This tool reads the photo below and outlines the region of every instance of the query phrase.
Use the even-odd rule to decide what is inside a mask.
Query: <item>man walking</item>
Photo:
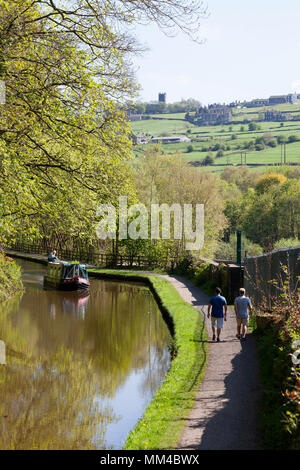
[[[211,313],[211,320],[213,336],[212,339],[214,342],[216,338],[216,331],[217,333],[217,342],[220,342],[220,336],[221,330],[223,326],[223,320],[227,321],[226,320],[227,312],[227,303],[225,297],[221,296],[222,291],[218,286],[216,289],[216,295],[211,298],[208,305],[208,311],[207,318],[210,318]],[[217,331],[215,330],[217,326]]]
[[[248,327],[249,311],[252,316],[252,307],[251,302],[249,298],[245,296],[245,289],[240,287],[239,292],[239,296],[235,299],[234,303],[234,307],[236,315],[237,325],[237,332],[236,337],[239,339],[245,340]],[[241,331],[242,328],[242,333]]]

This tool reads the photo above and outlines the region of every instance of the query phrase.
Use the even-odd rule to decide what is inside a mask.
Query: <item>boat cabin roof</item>
[[[58,265],[56,266],[62,265],[66,267],[77,266],[78,266],[83,269],[86,269],[86,266],[84,264],[76,263],[67,262],[63,261],[51,262],[49,260],[48,264],[53,265]]]

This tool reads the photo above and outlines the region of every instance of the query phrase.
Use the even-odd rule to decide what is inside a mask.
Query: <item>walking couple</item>
[[[208,311],[207,318],[211,318],[212,329],[213,335],[212,340],[215,341],[220,342],[220,334],[223,327],[223,320],[227,321],[227,303],[224,296],[223,298],[221,289],[217,287],[216,290],[216,295],[211,298],[208,305]],[[234,306],[237,323],[237,332],[236,337],[239,339],[245,340],[248,326],[249,313],[252,314],[252,307],[250,299],[246,297],[244,288],[239,288],[239,295],[234,302]]]

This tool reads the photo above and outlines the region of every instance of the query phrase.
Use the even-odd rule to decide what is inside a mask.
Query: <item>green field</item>
[[[194,129],[194,125],[186,121],[182,120],[173,120],[165,118],[160,120],[158,119],[151,119],[132,122],[131,125],[134,132],[138,134],[143,134],[154,137],[166,135],[170,136],[173,135],[180,135],[185,134],[188,129]]]
[[[149,119],[130,123],[133,131],[138,134],[143,133],[149,137],[185,135],[191,139],[191,143],[166,144],[162,145],[163,154],[176,154],[180,153],[186,162],[201,162],[208,154],[215,158],[214,163],[220,165],[236,165],[241,163],[241,153],[247,153],[246,161],[248,165],[261,164],[281,164],[281,144],[274,147],[264,146],[263,150],[245,149],[248,142],[253,142],[260,137],[266,137],[270,139],[276,139],[283,136],[287,139],[291,136],[296,136],[299,141],[286,144],[286,162],[300,164],[300,121],[290,121],[282,123],[274,122],[258,122],[260,130],[249,131],[248,123],[232,123],[224,125],[210,126],[196,126],[184,120],[185,113],[155,115],[158,119]],[[255,115],[266,108],[244,108],[242,109],[233,109],[233,118],[246,119],[255,119]],[[286,104],[271,107],[275,109],[292,113],[300,113],[300,105],[290,105]],[[217,157],[219,150],[212,150],[216,144],[225,146],[222,156]],[[139,155],[146,146],[135,147],[135,154]],[[222,167],[209,167],[214,171],[221,171]],[[188,147],[192,145],[193,150],[188,152]]]
[[[154,118],[167,119],[176,119],[185,120],[185,115],[186,113],[166,113],[162,114],[158,114],[152,115],[150,116]]]

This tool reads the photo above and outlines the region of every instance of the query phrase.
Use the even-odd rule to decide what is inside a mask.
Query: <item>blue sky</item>
[[[141,86],[140,100],[145,101],[157,100],[158,91],[167,92],[167,102],[178,101],[182,98],[194,98],[205,104],[209,103],[268,97],[273,94],[284,94],[296,91],[300,92],[300,0],[206,0],[210,14],[207,19],[203,19],[200,35],[206,42],[199,46],[181,33],[173,38],[167,38],[155,25],[139,27],[135,31],[140,41],[148,46],[149,50],[140,57],[134,59],[134,64],[137,69],[136,75]]]

